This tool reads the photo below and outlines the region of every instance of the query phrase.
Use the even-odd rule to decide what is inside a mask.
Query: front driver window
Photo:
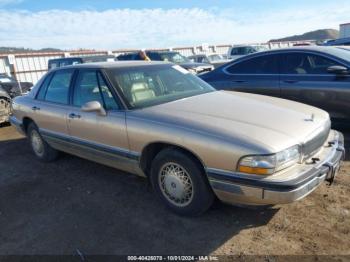
[[[328,69],[328,67],[337,65],[341,66],[341,64],[339,64],[334,61],[324,57],[315,55],[308,55],[308,57],[310,65],[310,73],[313,74],[329,74]]]
[[[302,53],[291,53],[284,56],[284,62],[282,68],[282,73],[287,74],[328,74],[327,67],[335,65],[341,65],[334,61],[324,57],[312,54]]]
[[[88,71],[83,71],[79,73],[74,91],[73,98],[73,105],[81,107],[83,105],[88,102],[94,101],[98,101],[102,105],[108,110],[113,109],[119,109],[113,97],[104,80],[100,74],[94,70]]]

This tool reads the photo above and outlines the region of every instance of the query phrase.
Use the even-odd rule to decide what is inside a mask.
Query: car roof
[[[91,55],[85,56],[75,56],[65,57],[49,59],[49,61],[54,61],[69,60],[80,59],[84,60],[98,58],[115,58],[115,56],[113,55],[101,54],[103,55],[93,55],[89,56]]]
[[[231,48],[247,47],[256,47],[260,46],[258,47],[262,46],[266,46],[263,44],[239,44],[237,45],[233,45]]]
[[[312,46],[300,46],[288,47],[276,49],[267,50],[270,51],[288,51],[292,50],[299,51],[316,51],[327,52],[331,52],[329,51],[335,48],[332,46],[319,46],[316,45]]]
[[[330,55],[331,55],[335,54],[333,52],[335,47],[331,46],[293,46],[295,47],[290,47],[273,49],[262,51],[252,54],[245,56],[246,57],[251,57],[260,55],[265,54],[281,53],[286,52],[295,51],[308,52],[321,52],[326,53]]]
[[[139,66],[156,65],[168,65],[172,64],[172,63],[160,61],[147,61],[127,60],[129,61],[124,61],[104,62],[100,62],[86,63],[82,64],[70,65],[62,67],[51,69],[54,70],[64,69],[73,68],[95,68],[93,69],[99,68],[103,69],[120,68],[135,67]]]

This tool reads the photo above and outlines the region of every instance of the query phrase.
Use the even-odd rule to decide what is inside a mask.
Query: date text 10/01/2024
[[[218,257],[214,256],[129,256],[127,257],[128,261],[218,261]]]

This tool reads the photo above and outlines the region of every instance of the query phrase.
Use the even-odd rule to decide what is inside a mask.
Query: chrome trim
[[[49,130],[41,128],[40,129],[39,128],[40,132],[45,138],[55,137],[53,138],[64,140],[65,142],[77,144],[83,146],[90,147],[96,150],[118,155],[129,158],[133,159],[138,160],[141,154],[138,152],[131,151],[127,149],[116,147],[106,145],[93,142],[83,139],[63,134]]]
[[[58,134],[55,132],[50,131],[45,133],[44,129],[40,129],[40,132],[44,138],[46,142],[50,144],[54,148],[61,151],[83,158],[105,165],[112,167],[141,176],[145,177],[146,176],[140,167],[139,162],[139,154],[136,152],[131,152],[121,148],[112,147],[89,142],[90,143],[81,143],[82,139],[75,139],[70,137],[66,135]]]

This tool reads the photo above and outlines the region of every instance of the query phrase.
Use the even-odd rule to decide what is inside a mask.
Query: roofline
[[[57,67],[50,70],[51,71],[55,71],[63,69],[106,69],[121,68],[125,68],[146,66],[167,65],[173,65],[173,63],[162,61],[148,61],[132,60],[129,60],[125,61],[103,62],[96,62],[77,64],[73,65],[69,65],[61,67]]]

